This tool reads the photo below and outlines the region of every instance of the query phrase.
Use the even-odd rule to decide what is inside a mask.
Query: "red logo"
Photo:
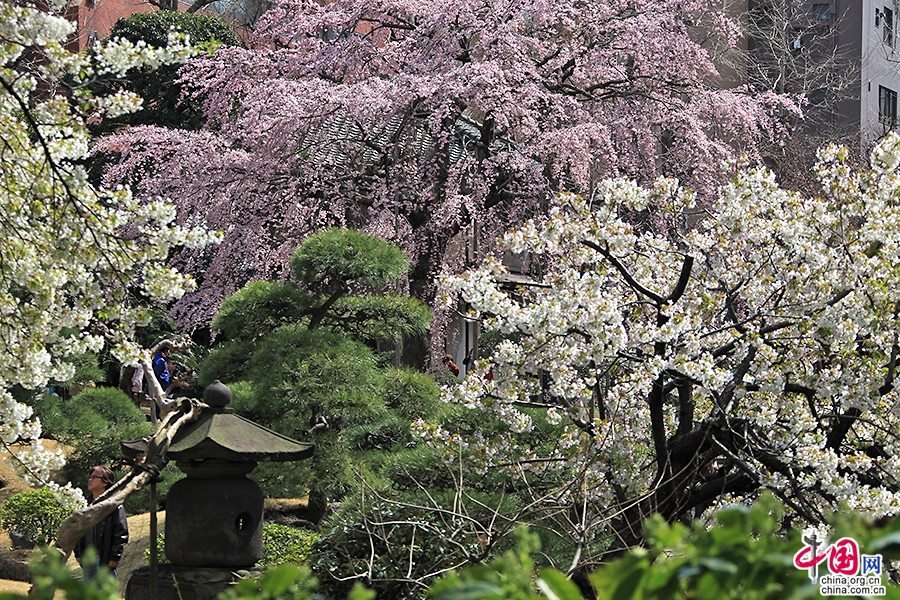
[[[799,569],[810,569],[810,575],[814,580],[818,565],[827,559],[829,571],[835,575],[856,575],[859,571],[860,561],[859,546],[853,538],[842,538],[830,546],[818,546],[814,537],[812,540],[803,539],[809,544],[796,553],[794,557],[794,566]]]

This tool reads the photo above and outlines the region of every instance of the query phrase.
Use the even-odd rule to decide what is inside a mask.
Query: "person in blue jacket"
[[[169,361],[168,357],[171,351],[171,346],[163,345],[157,352],[153,359],[152,363],[153,371],[163,390],[165,396],[167,396],[176,388],[183,389],[189,387],[188,382],[182,382],[173,378],[168,366]],[[154,402],[150,409],[154,411],[154,415],[158,418],[158,408]]]
[[[162,346],[157,352],[153,359],[152,364],[154,373],[162,388],[164,393],[168,393],[171,383],[171,376],[167,364],[167,358],[171,351],[171,346]]]

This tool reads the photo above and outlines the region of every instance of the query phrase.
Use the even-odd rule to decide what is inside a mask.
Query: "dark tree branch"
[[[619,272],[628,284],[633,289],[640,294],[650,299],[658,306],[665,304],[666,300],[664,297],[656,293],[637,282],[631,274],[618,259],[614,256],[606,249],[594,242],[589,240],[581,240],[582,244],[597,251],[613,265]]]
[[[691,431],[693,427],[693,423],[695,404],[693,397],[693,386],[691,381],[684,377],[677,385],[679,400],[679,420],[676,435],[685,435]]]
[[[64,559],[68,558],[77,543],[92,527],[100,522],[120,506],[130,494],[141,489],[155,478],[167,462],[166,454],[177,432],[185,425],[197,419],[205,405],[196,400],[184,399],[178,410],[170,412],[160,424],[154,436],[149,439],[148,447],[143,456],[139,458],[129,474],[107,490],[95,503],[82,510],[73,512],[62,524],[56,542],[56,547]]]

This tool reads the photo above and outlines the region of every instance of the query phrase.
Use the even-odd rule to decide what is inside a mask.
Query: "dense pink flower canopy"
[[[738,34],[712,0],[607,0],[599,3],[576,0],[339,0],[322,5],[308,0],[282,1],[262,18],[247,48],[225,48],[190,62],[182,72],[188,95],[202,100],[208,123],[201,133],[140,126],[102,140],[99,150],[118,155],[106,173],[106,183],[131,182],[140,195],[169,197],[183,215],[224,231],[226,240],[212,251],[179,253],[175,264],[200,278],[201,290],[179,301],[172,311],[182,328],[207,326],[220,300],[252,279],[284,277],[287,255],[311,232],[336,224],[359,228],[397,242],[412,258],[411,291],[426,301],[432,299],[434,278],[443,269],[459,267],[463,258],[454,240],[463,232],[482,247],[498,233],[545,207],[551,193],[564,188],[588,193],[597,178],[624,174],[645,181],[661,175],[676,176],[702,194],[716,189],[722,159],[741,152],[755,158],[760,144],[778,137],[777,114],[792,107],[778,96],[755,96],[740,88],[722,89],[709,51],[710,39],[732,44]]]

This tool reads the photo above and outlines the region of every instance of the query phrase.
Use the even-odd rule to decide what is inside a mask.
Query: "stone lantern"
[[[158,576],[158,598],[163,599],[199,600],[213,598],[244,570],[252,568],[262,555],[263,494],[259,486],[246,477],[261,460],[293,461],[307,458],[313,454],[314,444],[301,443],[276,433],[237,415],[227,406],[231,400],[231,391],[217,380],[204,390],[203,401],[209,407],[203,409],[198,419],[178,431],[166,454],[186,476],[171,487],[166,500],[165,553],[171,564],[160,564]],[[143,567],[133,573],[126,590],[127,600],[149,599],[149,567]],[[123,449],[130,454],[140,453],[142,442],[124,442]]]

